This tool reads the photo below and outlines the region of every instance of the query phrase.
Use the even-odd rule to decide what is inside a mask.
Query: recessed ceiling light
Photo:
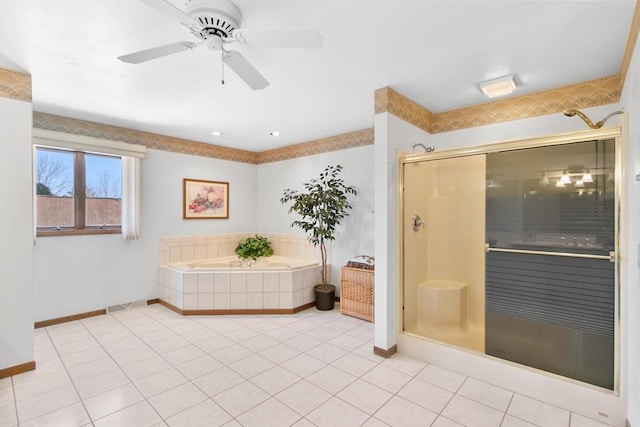
[[[270,135],[273,136],[279,136],[280,134],[280,132],[278,131],[274,131],[270,132]]]
[[[483,82],[480,83],[480,87],[483,92],[486,95],[491,98],[496,97],[503,96],[507,95],[511,93],[516,89],[516,85],[514,80],[513,75],[510,75],[502,77]]]
[[[218,137],[225,135],[223,133],[223,132],[218,131],[215,131],[211,132],[212,135]]]

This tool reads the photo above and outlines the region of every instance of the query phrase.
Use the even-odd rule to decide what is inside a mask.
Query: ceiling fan
[[[187,41],[177,42],[140,51],[118,57],[123,62],[136,64],[196,48],[204,43],[210,50],[221,51],[222,62],[228,66],[253,90],[263,89],[270,84],[261,73],[238,52],[226,49],[226,45],[234,42],[257,47],[292,48],[322,48],[323,38],[316,30],[303,29],[291,30],[264,30],[240,28],[242,17],[240,9],[229,0],[187,0],[184,12],[165,0],[138,0],[146,5],[186,26],[196,38],[196,42]]]

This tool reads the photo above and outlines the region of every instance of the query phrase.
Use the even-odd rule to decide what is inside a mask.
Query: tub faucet
[[[242,268],[242,260],[238,260],[237,262],[237,266],[238,268]]]
[[[251,268],[252,267],[252,263],[250,259],[247,263],[247,268]]]
[[[231,268],[231,261],[227,261],[227,268]]]

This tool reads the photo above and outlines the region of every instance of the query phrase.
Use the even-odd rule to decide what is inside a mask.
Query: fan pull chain
[[[223,85],[225,84],[224,75],[224,50],[221,49],[221,76],[222,74],[221,84]]]

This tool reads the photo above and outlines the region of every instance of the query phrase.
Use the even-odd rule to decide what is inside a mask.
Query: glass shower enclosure
[[[616,255],[617,206],[616,179],[616,137],[509,149],[505,148],[472,155],[424,156],[403,163],[403,328],[405,332],[514,362],[609,389],[615,388],[617,304]]]

